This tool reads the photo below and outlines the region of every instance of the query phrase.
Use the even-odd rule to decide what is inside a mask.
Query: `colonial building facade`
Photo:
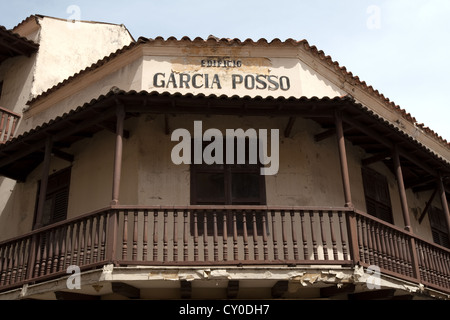
[[[34,14],[10,30],[0,28],[0,104],[1,108],[0,183],[0,299],[413,299],[448,299],[450,295],[450,219],[448,200],[450,189],[450,146],[448,142],[305,40],[266,41],[208,38],[133,39],[124,26],[82,21],[72,22]]]

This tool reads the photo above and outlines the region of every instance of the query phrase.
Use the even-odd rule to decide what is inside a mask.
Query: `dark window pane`
[[[363,167],[362,169],[362,173],[364,189],[366,203],[367,213],[385,221],[393,224],[392,211],[389,192],[389,189],[386,177],[375,171],[369,168]]]
[[[199,202],[206,201],[216,202],[219,201],[225,201],[224,173],[216,173],[202,172],[196,174],[196,186],[197,198]]]
[[[233,173],[232,176],[231,186],[232,194],[232,202],[253,201],[258,201],[260,198],[260,179],[259,174],[247,173]]]

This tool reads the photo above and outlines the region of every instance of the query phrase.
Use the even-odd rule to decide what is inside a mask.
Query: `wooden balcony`
[[[381,273],[450,293],[450,250],[424,240],[408,232],[356,210],[345,208],[241,206],[209,206],[163,207],[113,206],[95,212],[39,229],[25,235],[0,243],[0,292],[15,288],[27,283],[34,283],[66,276],[68,266],[77,265],[83,270],[95,269],[109,263],[122,266],[132,265],[159,266],[178,266],[207,265],[211,266],[240,265],[305,265],[379,266]]]
[[[21,117],[20,115],[2,107],[0,107],[0,144],[3,144],[12,139],[14,135],[16,127],[18,122]]]

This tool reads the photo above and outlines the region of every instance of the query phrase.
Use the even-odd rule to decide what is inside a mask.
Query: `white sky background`
[[[415,117],[418,122],[424,124],[450,142],[450,0],[305,0],[301,1],[273,0],[234,0],[226,1],[200,0],[152,1],[136,0],[117,1],[33,0],[0,0],[0,24],[10,29],[32,14],[39,14],[66,19],[79,19],[124,24],[136,40],[141,36],[149,38],[174,36],[179,39],[184,36],[207,38],[209,34],[219,37],[257,40],[263,38],[270,40],[277,38],[283,41],[289,38],[297,40],[305,39],[334,60]],[[80,10],[74,12],[73,5]]]

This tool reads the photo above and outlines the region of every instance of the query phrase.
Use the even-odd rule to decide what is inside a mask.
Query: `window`
[[[265,204],[265,184],[264,175],[260,174],[261,165],[258,160],[256,164],[249,164],[249,143],[246,139],[245,148],[245,164],[237,164],[237,143],[234,143],[234,150],[235,160],[233,164],[225,164],[226,154],[224,149],[223,155],[223,164],[191,164],[191,204],[202,204],[249,205],[256,205]],[[203,143],[203,150],[208,143]],[[224,147],[225,150],[225,143],[223,143]]]
[[[45,202],[44,203],[44,207],[41,226],[44,226],[58,222],[66,219],[67,214],[69,191],[71,172],[71,167],[60,171],[49,176]],[[39,199],[40,181],[37,195],[35,219],[34,226],[37,222],[36,219],[38,199]]]
[[[234,155],[235,159],[233,164],[226,164],[225,142],[223,143],[224,149],[223,155],[224,159],[223,164],[191,164],[191,204],[198,205],[262,205],[266,203],[265,194],[265,182],[264,175],[260,174],[261,165],[258,160],[256,164],[249,164],[249,139],[245,140],[245,164],[237,164],[237,143],[235,138],[234,149]],[[198,234],[202,236],[204,228],[204,219],[206,218],[207,234],[213,235],[214,218],[210,212],[205,213],[199,212],[195,217],[197,220]],[[224,220],[226,223],[228,233],[232,234],[233,230],[233,213],[228,213],[218,212],[216,214],[218,234],[222,236]],[[241,211],[235,215],[238,234],[242,234],[244,226],[244,216]],[[251,235],[253,228],[253,216],[251,212],[246,213],[246,219],[248,234]],[[255,214],[257,230],[262,230],[262,214],[259,212]],[[191,215],[191,231],[193,234],[194,222],[194,215]],[[203,149],[210,143],[203,143]]]
[[[450,244],[447,226],[447,224],[443,210],[436,207],[432,206],[429,210],[428,214],[429,216],[432,234],[433,240],[436,244],[449,248],[450,248]]]
[[[367,213],[378,218],[390,223],[393,223],[391,202],[390,199],[389,189],[386,177],[375,171],[366,167],[362,167],[362,174],[365,197]]]

